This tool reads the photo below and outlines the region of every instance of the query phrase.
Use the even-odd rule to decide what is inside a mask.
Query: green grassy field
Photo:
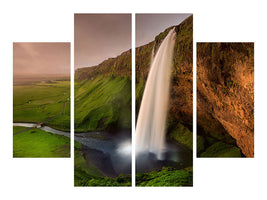
[[[36,82],[31,84],[21,85],[14,85],[13,90],[13,122],[32,122],[39,123],[45,121],[50,118],[56,116],[56,117],[46,123],[49,126],[60,130],[69,131],[70,129],[70,81],[48,81],[44,82]]]
[[[70,139],[64,136],[57,135],[43,131],[44,130],[36,129],[37,128],[29,130],[26,131],[13,136],[13,157],[70,157]],[[13,127],[13,132],[16,133],[20,131],[25,129],[25,127]]]
[[[89,80],[81,81],[80,82],[76,81],[75,86],[75,131],[79,132],[97,130],[105,130],[110,131],[114,130],[129,129],[131,128],[131,81],[129,77],[116,77],[110,76],[106,77],[98,76],[97,78]]]

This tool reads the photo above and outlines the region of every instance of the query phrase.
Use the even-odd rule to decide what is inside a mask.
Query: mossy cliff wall
[[[77,69],[75,72],[75,81],[79,81],[89,79],[93,79],[97,77],[98,76],[102,76],[106,77],[111,75],[115,77],[119,76],[130,77],[131,79],[131,50],[129,50],[124,52],[120,55],[114,58],[110,58],[104,61],[98,65],[89,67],[81,68]]]
[[[75,72],[75,125],[75,132],[82,132],[99,130],[112,131],[127,130],[131,129],[131,49],[114,58],[110,58],[104,61],[100,64],[96,66],[78,69]]]

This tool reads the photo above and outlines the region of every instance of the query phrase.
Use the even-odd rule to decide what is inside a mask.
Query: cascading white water
[[[162,159],[162,154],[164,150],[165,146],[165,129],[169,97],[170,79],[172,64],[173,54],[176,36],[175,28],[171,29],[166,37],[161,44],[155,56],[152,61],[145,88],[141,104],[137,121],[136,130],[136,153],[146,152],[148,151],[156,154],[158,159]]]

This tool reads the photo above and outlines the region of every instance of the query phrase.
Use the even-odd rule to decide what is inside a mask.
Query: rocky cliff
[[[129,50],[124,52],[120,55],[114,58],[110,58],[104,61],[98,65],[82,68],[77,69],[75,72],[75,80],[78,81],[89,79],[92,79],[100,75],[106,77],[111,75],[114,76],[127,76],[131,78],[131,50]]]
[[[253,43],[198,43],[197,48],[197,107],[198,139],[198,155],[200,155],[208,149],[211,150],[213,145],[219,142],[230,145],[236,145],[241,149],[243,154],[247,157],[254,157],[254,47]],[[229,158],[232,155],[228,154]]]

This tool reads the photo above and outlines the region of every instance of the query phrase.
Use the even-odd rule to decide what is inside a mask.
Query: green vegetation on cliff
[[[104,77],[98,76],[97,78],[81,81],[76,81],[75,86],[75,131],[79,132],[97,130],[107,130],[111,131],[121,129],[130,129],[131,125],[131,81],[129,77],[122,77],[120,76],[116,77],[112,76]]]
[[[114,58],[110,58],[95,66],[77,69],[75,72],[75,81],[74,110],[75,132],[102,131],[114,132],[127,129],[131,129],[131,49]],[[106,154],[95,149],[91,149],[75,141],[74,186],[131,186],[131,176],[121,174],[115,178],[108,177],[109,176],[113,177],[115,172],[111,175],[107,172],[107,177],[102,173],[100,165],[104,165],[112,171],[113,169],[110,163],[94,163],[99,161],[99,156],[105,156]],[[89,157],[93,155],[98,157],[97,159]]]
[[[99,76],[106,77],[113,76],[118,77],[116,76],[130,77],[131,75],[131,50],[129,50],[125,52],[115,58],[110,58],[104,61],[98,65],[84,68],[80,68],[75,71],[75,81],[87,80],[93,78],[93,79]]]
[[[131,129],[131,49],[114,58],[110,58],[95,66],[77,69],[75,72],[75,131],[78,132],[100,130],[114,131],[124,129]]]

